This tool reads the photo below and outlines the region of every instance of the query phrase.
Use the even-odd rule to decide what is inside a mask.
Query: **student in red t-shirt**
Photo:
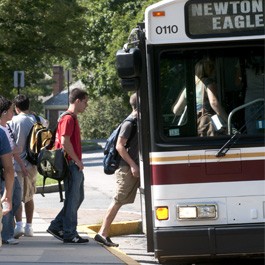
[[[56,217],[51,223],[46,231],[65,243],[86,243],[90,241],[79,236],[76,229],[77,227],[77,212],[84,199],[84,180],[82,156],[81,142],[80,129],[77,117],[77,114],[84,112],[88,104],[88,93],[81,89],[76,88],[70,91],[69,100],[70,104],[67,112],[72,114],[70,115],[64,115],[59,121],[56,134],[55,147],[64,149],[67,154],[69,162],[70,178],[64,181],[65,193],[65,197],[64,206]]]

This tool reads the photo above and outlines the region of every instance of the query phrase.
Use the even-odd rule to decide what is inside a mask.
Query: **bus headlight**
[[[193,219],[197,217],[197,213],[196,213],[197,211],[195,206],[179,206],[178,209],[178,218],[181,219]]]
[[[217,216],[216,206],[214,205],[200,205],[202,206],[198,206],[197,209],[198,218],[216,218]]]
[[[177,211],[178,219],[213,219],[217,218],[217,206],[214,204],[211,204],[207,205],[191,205],[179,206],[177,207]]]

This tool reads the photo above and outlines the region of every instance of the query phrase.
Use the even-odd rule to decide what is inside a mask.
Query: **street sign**
[[[15,88],[19,87],[23,88],[25,86],[24,75],[24,71],[14,71],[14,87],[17,87]]]
[[[67,83],[71,83],[72,81],[72,71],[70,70],[66,70],[64,74],[64,76],[66,80]]]

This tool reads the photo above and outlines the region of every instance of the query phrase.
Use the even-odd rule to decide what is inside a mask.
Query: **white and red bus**
[[[137,90],[139,101],[139,131],[141,178],[141,193],[143,205],[144,228],[148,239],[148,251],[152,251],[162,264],[172,261],[190,264],[202,260],[212,260],[227,258],[249,258],[264,257],[265,185],[264,177],[265,159],[264,139],[265,135],[264,100],[264,0],[216,0],[164,0],[148,7],[145,13],[145,22],[141,23],[131,32],[128,43],[117,54],[117,69],[123,88],[130,90]],[[213,126],[212,120],[217,114],[224,119],[209,136],[198,134],[199,118],[206,113],[210,121],[207,126]],[[199,92],[197,67],[201,62],[203,75],[199,77],[201,90]],[[211,74],[207,69],[206,61],[211,61]],[[176,104],[183,106],[175,111]]]

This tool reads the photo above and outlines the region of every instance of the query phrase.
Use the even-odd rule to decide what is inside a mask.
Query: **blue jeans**
[[[1,234],[3,242],[4,241],[6,241],[14,236],[14,218],[15,214],[19,207],[21,203],[22,198],[22,194],[20,185],[18,180],[16,176],[14,179],[13,191],[12,200],[12,210],[2,218],[2,225],[3,225]],[[2,194],[3,194],[5,186],[5,181],[2,181]]]
[[[49,229],[53,229],[57,231],[64,230],[64,239],[71,239],[78,235],[77,230],[76,232],[78,218],[77,213],[80,206],[84,199],[84,175],[82,171],[79,171],[79,168],[70,160],[69,166],[70,174],[69,178],[64,181],[65,193],[65,197],[64,206],[56,217],[51,223]]]

